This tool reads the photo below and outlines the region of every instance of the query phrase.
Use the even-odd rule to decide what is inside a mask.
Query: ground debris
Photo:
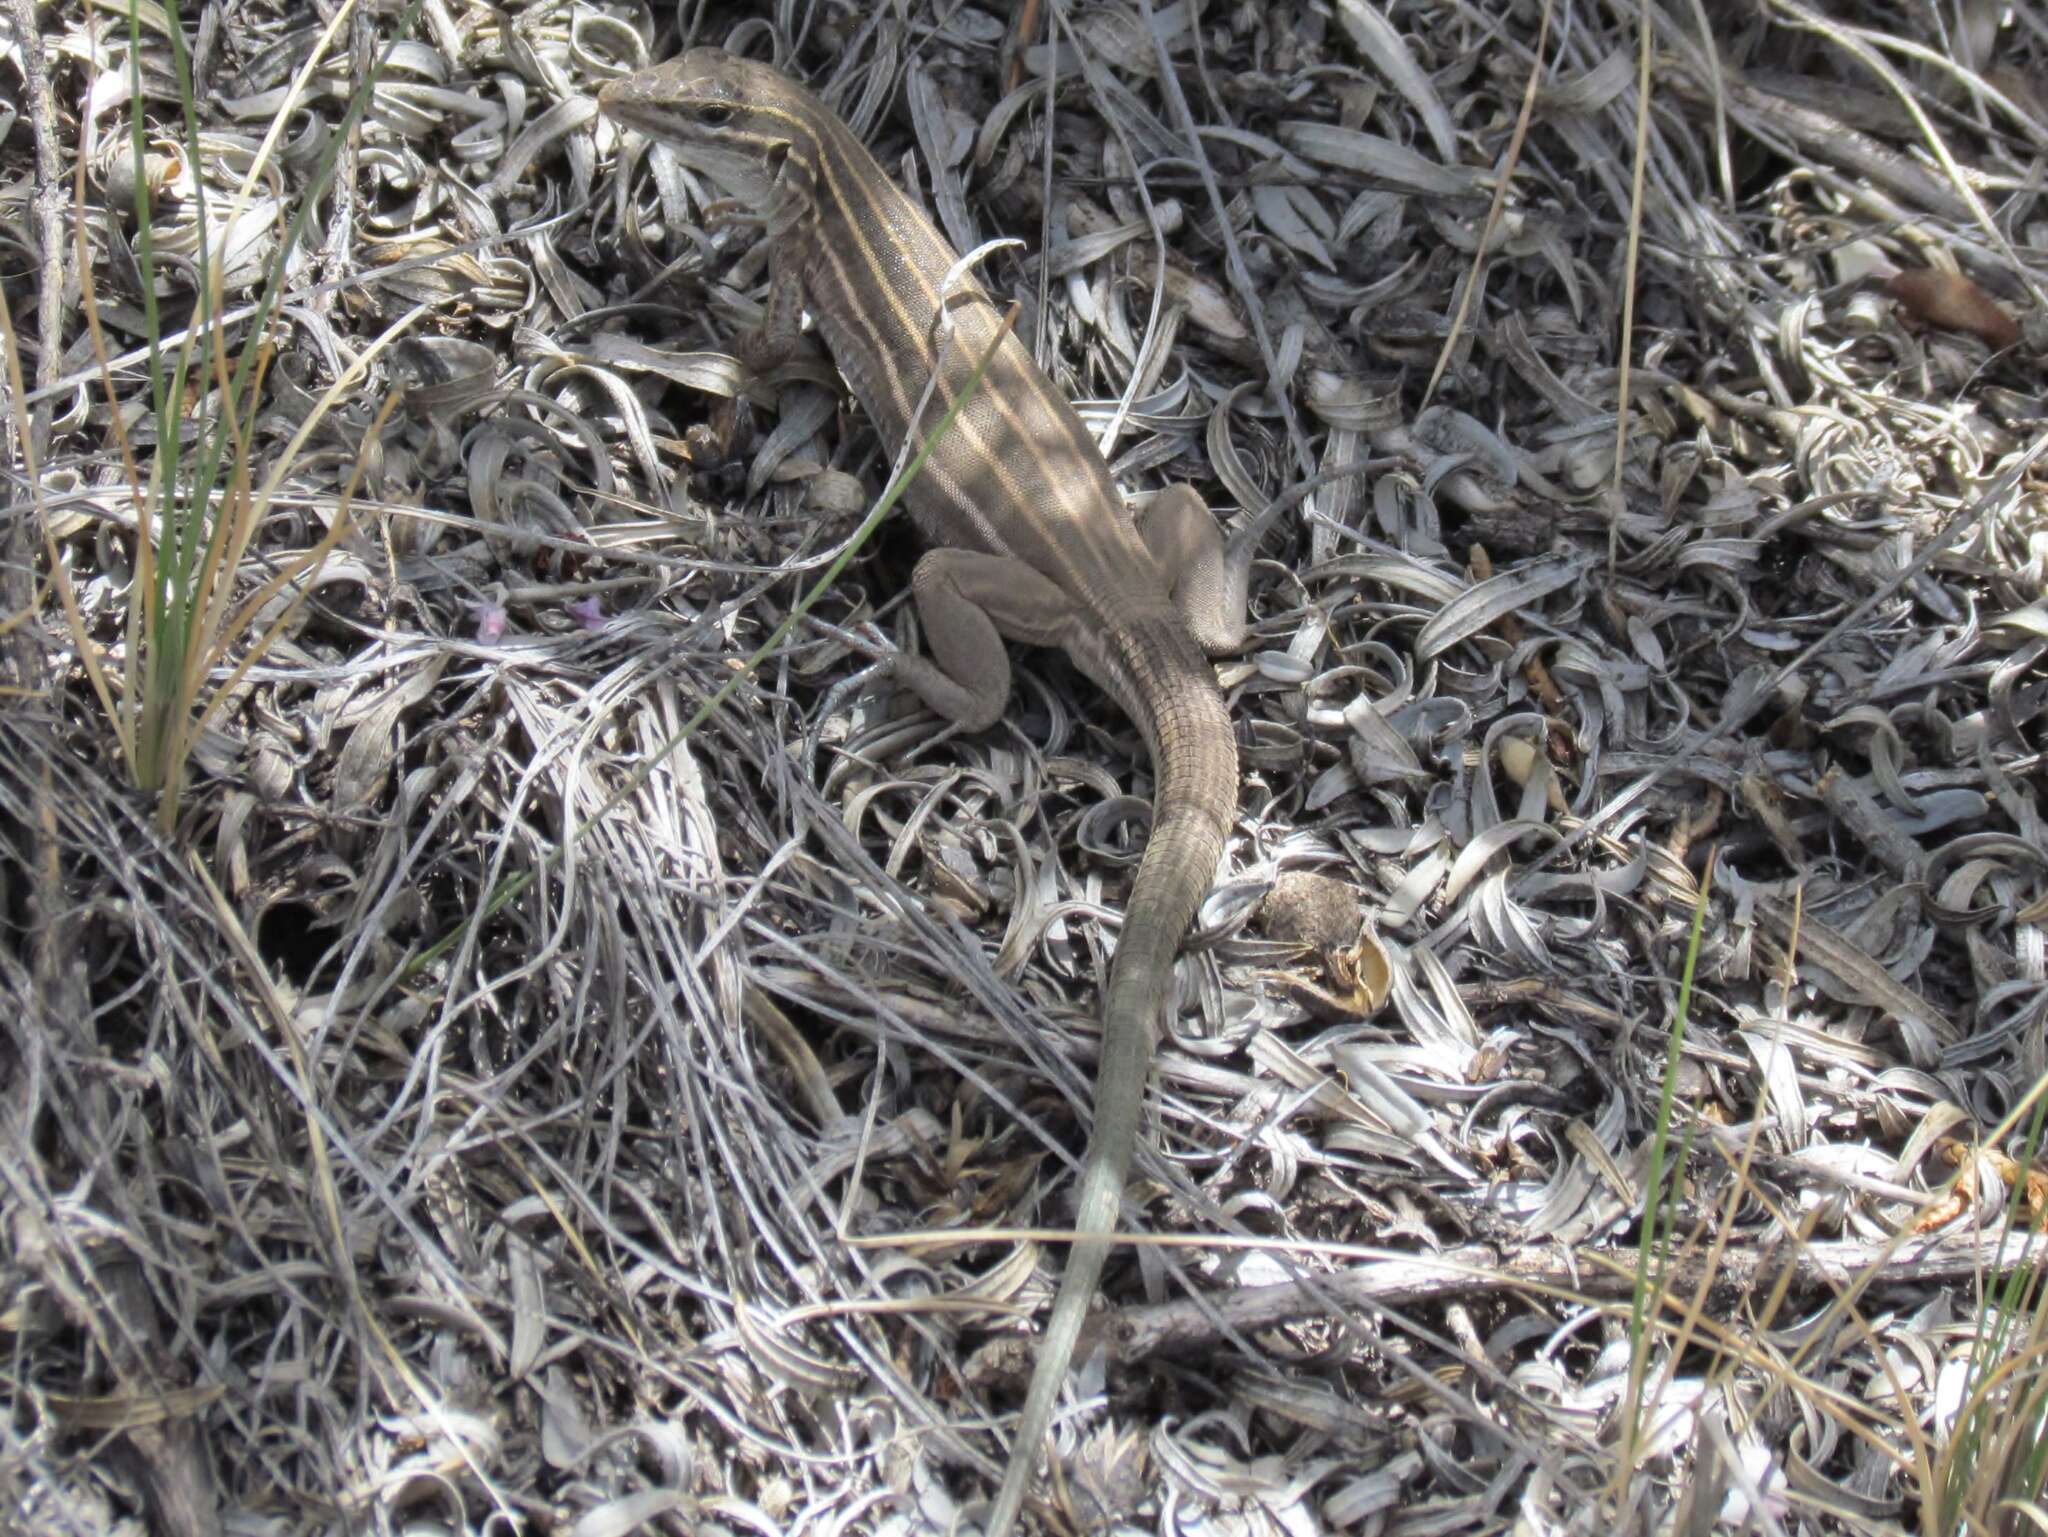
[[[685,6],[698,32],[803,70],[963,246],[1015,236],[980,265],[1134,494],[1186,480],[1257,540],[1251,645],[1222,664],[1246,772],[1233,846],[1180,968],[1127,1226],[1159,1235],[1113,1260],[1049,1508],[1146,1529],[1577,1531],[1949,1529],[2035,1488],[1937,1477],[1925,1455],[2026,1419],[1987,1388],[1982,1287],[2040,1261],[2039,1080],[2048,1061],[2048,843],[2040,806],[2048,675],[2048,227],[2037,204],[2048,34],[2025,8],[1949,7],[1938,52],[1876,7],[1656,10],[1646,115],[1634,11],[1393,3],[1025,6],[1026,37],[994,9]],[[403,40],[389,6],[338,30],[281,0],[186,6],[199,140],[185,145],[167,11],[137,23],[148,153],[131,164],[127,22],[66,0],[0,16],[0,207],[17,350],[9,707],[0,717],[1,1494],[25,1531],[567,1529],[973,1522],[1060,1251],[990,1232],[1062,1227],[1104,976],[1150,789],[1135,732],[1062,661],[1022,656],[1011,717],[964,739],[907,709],[872,664],[914,636],[903,540],[864,551],[764,666],[736,676],[852,534],[890,463],[816,344],[756,367],[766,262],[752,226],[676,161],[595,116],[596,87],[677,47],[676,7],[442,2]],[[337,172],[290,261],[246,445],[278,492],[233,570],[275,643],[242,673],[228,645],[174,830],[155,828],[80,657],[125,688],[138,525],[155,516],[123,462],[163,463],[203,417],[159,421],[143,363],[195,316],[196,247],[212,240],[231,353],[323,159]],[[74,312],[72,156],[104,352]],[[350,505],[354,525],[306,575],[280,585]],[[343,112],[378,57],[361,125]]]

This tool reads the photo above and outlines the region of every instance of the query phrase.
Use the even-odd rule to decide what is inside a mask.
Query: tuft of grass
[[[1929,1459],[1923,1447],[1916,1471],[1923,1494],[1923,1530],[1930,1534],[2048,1532],[2048,1510],[2042,1507],[2048,1488],[2048,1290],[2039,1267],[2000,1265],[2004,1279],[1982,1288],[1956,1410],[1936,1455]],[[2048,1099],[2038,1082],[2019,1160],[2023,1171],[2036,1167],[2041,1153]],[[2024,1176],[2012,1182],[2001,1219],[1999,1256],[2027,1231],[2020,1221],[2027,1183]]]
[[[1623,1441],[1614,1463],[1616,1486],[1612,1492],[1617,1510],[1623,1506],[1621,1483],[1634,1472],[1638,1448],[1647,1437],[1647,1417],[1654,1410],[1657,1394],[1644,1392],[1652,1355],[1653,1321],[1662,1314],[1665,1302],[1665,1277],[1693,1132],[1689,1124],[1676,1158],[1668,1158],[1677,1084],[1705,918],[1711,897],[1715,861],[1709,858],[1695,901],[1661,1085],[1657,1117],[1651,1140],[1628,1330],[1631,1366],[1623,1406]]]
[[[191,61],[176,0],[164,0],[161,10],[128,0],[129,138],[149,403],[156,445],[144,470],[128,435],[101,322],[85,226],[84,156],[80,154],[74,189],[74,244],[84,312],[137,514],[133,563],[118,660],[110,664],[92,635],[44,516],[46,559],[78,657],[112,727],[133,784],[158,795],[158,823],[167,833],[176,825],[192,750],[215,714],[296,613],[326,557],[355,527],[349,511],[361,477],[361,457],[323,538],[289,558],[250,596],[242,597],[242,570],[277,495],[312,434],[383,349],[419,317],[417,310],[388,330],[325,392],[259,482],[251,425],[274,348],[266,332],[311,216],[332,183],[342,146],[362,116],[392,48],[410,32],[422,0],[410,0],[388,47],[364,74],[271,258],[239,351],[231,355],[223,317],[229,248],[291,116],[352,11],[339,7],[302,66],[223,218],[209,216]],[[159,300],[159,214],[151,178],[165,162],[151,154],[142,69],[144,20],[169,46],[181,107],[182,157],[198,235],[192,251],[193,311],[180,346],[169,348]],[[396,397],[387,399],[370,433],[379,433]],[[264,620],[281,592],[295,588],[292,598]]]
[[[1628,1336],[1631,1348],[1628,1386],[1619,1413],[1620,1441],[1606,1498],[1611,1512],[1627,1511],[1631,1482],[1654,1435],[1661,1385],[1688,1346],[1703,1345],[1715,1358],[1706,1379],[1718,1394],[1745,1368],[1769,1387],[1745,1406],[1736,1428],[1750,1432],[1763,1422],[1773,1396],[1787,1390],[1892,1463],[1914,1490],[1918,1527],[1928,1537],[2009,1537],[2048,1532],[2048,1277],[2024,1253],[2043,1216],[2028,1187],[2048,1134],[2048,1074],[2036,1081],[2020,1104],[1979,1145],[1993,1148],[2024,1123],[1998,1231],[1955,1376],[1921,1384],[1917,1402],[1857,1302],[1883,1276],[1886,1258],[1920,1229],[1908,1223],[1879,1258],[1838,1290],[1832,1311],[1872,1354],[1898,1412],[1888,1416],[1873,1402],[1853,1402],[1805,1371],[1807,1351],[1829,1335],[1817,1319],[1805,1345],[1784,1357],[1759,1343],[1787,1302],[1789,1266],[1751,1309],[1751,1326],[1737,1334],[1713,1322],[1704,1310],[1715,1263],[1732,1230],[1736,1206],[1746,1195],[1770,1208],[1794,1246],[1803,1245],[1817,1213],[1795,1220],[1748,1176],[1761,1117],[1739,1159],[1700,1293],[1688,1303],[1667,1295],[1679,1193],[1675,1174],[1686,1166],[1690,1133],[1668,1161],[1678,1064],[1689,1012],[1703,919],[1714,868],[1710,860],[1695,906],[1656,1123],[1650,1142]],[[1736,1478],[1764,1530],[1777,1530],[1778,1497],[1760,1479]],[[1971,1171],[1967,1163],[1932,1199],[1941,1202]],[[1661,1348],[1670,1364],[1654,1374],[1654,1352]]]

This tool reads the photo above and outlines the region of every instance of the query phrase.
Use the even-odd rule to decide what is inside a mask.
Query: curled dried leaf
[[[1923,324],[1975,334],[1997,350],[2012,346],[2020,340],[2020,325],[1978,285],[1961,274],[1926,268],[1897,272],[1885,283],[1884,291],[1900,303],[1913,318]]]

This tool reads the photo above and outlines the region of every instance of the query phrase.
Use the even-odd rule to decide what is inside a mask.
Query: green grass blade
[[[1626,1404],[1629,1423],[1623,1454],[1616,1463],[1616,1480],[1626,1480],[1632,1472],[1635,1448],[1643,1434],[1641,1394],[1648,1364],[1649,1342],[1646,1326],[1650,1299],[1661,1286],[1662,1260],[1675,1218],[1677,1192],[1666,1192],[1666,1158],[1680,1065],[1705,918],[1712,888],[1714,861],[1709,858],[1695,902],[1650,1149],[1629,1325],[1631,1356]],[[1683,1156],[1672,1165],[1673,1175],[1684,1168]],[[1683,1147],[1690,1150],[1690,1128]]]
[[[138,786],[161,791],[160,822],[174,824],[184,761],[197,734],[197,711],[214,658],[222,647],[238,569],[263,520],[268,500],[252,496],[253,422],[269,323],[281,300],[291,259],[338,171],[340,155],[394,52],[415,26],[423,0],[409,0],[391,37],[358,82],[271,257],[249,319],[248,338],[231,365],[221,325],[226,253],[245,199],[238,193],[217,236],[223,243],[218,258],[203,164],[197,97],[178,4],[165,0],[162,14],[180,101],[197,230],[193,319],[174,357],[163,348],[156,232],[149,192],[140,0],[128,0],[131,96],[129,123],[149,386],[158,439],[139,498],[136,604],[129,617],[129,663],[136,686],[124,691],[125,741],[132,742],[131,768]],[[193,356],[202,345],[213,385],[213,402],[189,454],[183,438],[188,399],[197,398]],[[302,88],[325,51],[316,48],[293,85]],[[275,124],[256,161],[264,164],[280,125]],[[258,173],[252,166],[244,195]]]

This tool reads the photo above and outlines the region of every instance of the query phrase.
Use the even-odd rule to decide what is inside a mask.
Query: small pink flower
[[[475,602],[471,606],[477,627],[477,638],[484,643],[496,642],[503,636],[508,620],[507,611],[503,605],[491,602]]]
[[[593,632],[602,630],[606,623],[601,599],[594,595],[568,605],[568,612],[585,628]]]

